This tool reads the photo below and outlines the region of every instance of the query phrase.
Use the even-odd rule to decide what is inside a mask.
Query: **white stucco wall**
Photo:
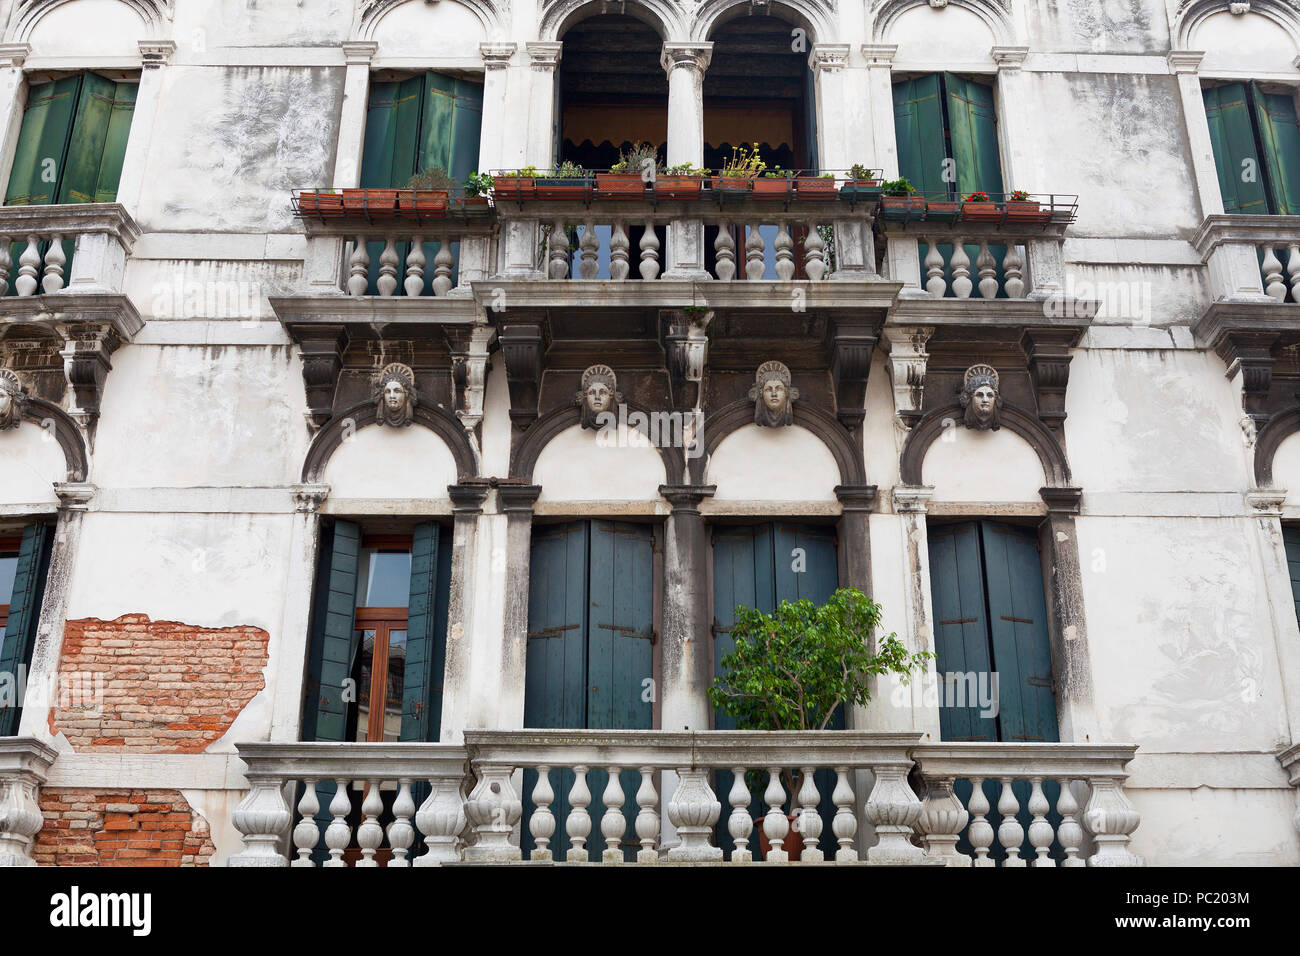
[[[833,488],[841,483],[839,470],[830,451],[816,435],[798,425],[785,428],[763,428],[749,423],[729,435],[717,446],[708,464],[707,483],[718,486],[711,502],[750,502],[789,503],[836,501]]]

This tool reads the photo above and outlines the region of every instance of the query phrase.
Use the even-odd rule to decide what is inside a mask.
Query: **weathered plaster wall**
[[[25,422],[16,429],[0,430],[0,458],[3,462],[3,479],[0,483],[0,509],[9,506],[31,506],[31,510],[40,510],[57,502],[52,483],[66,480],[66,462],[61,448],[50,431]]]

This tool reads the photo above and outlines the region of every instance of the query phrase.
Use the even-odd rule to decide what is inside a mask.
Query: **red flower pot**
[[[955,220],[958,214],[958,203],[949,201],[928,201],[926,209],[926,220],[949,221]]]
[[[1007,220],[1011,222],[1046,222],[1050,219],[1051,211],[1043,209],[1037,201],[1008,201],[1005,206]]]
[[[782,200],[793,197],[793,180],[786,178],[759,178],[752,181],[752,193],[755,199],[764,200]]]
[[[487,211],[488,206],[488,201],[487,197],[466,197],[461,199],[452,200],[453,208],[460,209],[467,212]]]
[[[808,177],[800,177],[795,180],[797,198],[818,201],[833,200],[837,198],[836,184],[834,178]]]
[[[756,180],[748,178],[726,177],[718,176],[713,179],[713,189],[718,192],[725,198],[744,198],[750,194],[752,185]]]
[[[411,214],[421,216],[445,216],[449,206],[449,190],[407,190],[398,196],[398,207],[400,214],[405,215]]]
[[[351,213],[363,213],[371,215],[392,215],[397,208],[399,189],[359,188],[342,190],[342,200],[344,211]]]
[[[1000,221],[1003,215],[995,202],[968,202],[962,203],[962,221],[984,222],[989,221]]]
[[[299,212],[304,215],[317,216],[323,218],[337,217],[343,214],[343,198],[341,194],[333,192],[313,191],[304,190],[299,195]]]
[[[536,180],[532,177],[501,176],[493,178],[493,188],[495,197],[499,199],[530,199],[536,197]]]
[[[702,177],[667,175],[662,175],[657,177],[654,183],[654,190],[656,198],[665,199],[684,199],[699,198],[705,181]]]
[[[625,200],[644,199],[646,191],[646,183],[639,174],[598,173],[596,177],[598,198]]]

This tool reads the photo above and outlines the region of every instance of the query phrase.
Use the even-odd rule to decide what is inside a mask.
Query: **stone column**
[[[471,662],[469,652],[477,575],[476,544],[478,525],[490,487],[484,479],[448,486],[454,514],[452,564],[446,642],[443,708],[440,739],[445,742],[459,742],[468,723],[471,703]]]
[[[22,68],[26,58],[30,52],[30,45],[25,43],[0,43],[0,166],[1,182],[8,183],[12,169],[12,163],[27,97],[27,89]]]
[[[530,62],[530,120],[526,158],[527,164],[535,166],[540,170],[550,168],[553,164],[557,149],[560,144],[554,142],[556,118],[554,114],[556,72],[562,56],[562,42],[533,41],[525,44]]]
[[[0,738],[0,868],[35,866],[30,850],[43,824],[43,817],[38,800],[39,788],[46,782],[48,770],[57,756],[57,751],[38,740],[28,737]]]
[[[531,528],[534,505],[541,491],[540,485],[502,485],[498,487],[498,505],[507,518],[505,566],[504,630],[503,635],[500,714],[507,715],[506,726],[523,727],[524,721],[531,544]]]
[[[55,483],[59,506],[50,561],[32,658],[28,671],[27,692],[17,734],[44,740],[50,740],[48,720],[53,704],[57,701],[58,677],[69,595],[79,552],[79,541],[83,519],[97,490],[95,486],[84,482]]]
[[[820,167],[829,170],[845,170],[854,162],[848,151],[848,132],[846,120],[849,114],[845,93],[845,73],[850,47],[848,43],[815,43],[809,57],[809,64],[814,74],[816,98],[815,113]]]
[[[168,40],[139,41],[142,63],[142,72],[134,108],[130,132],[117,192],[117,201],[131,211],[137,210],[146,186],[146,164],[152,148],[152,141],[164,74],[162,68],[168,64],[176,49],[175,42]]]
[[[517,46],[514,42],[484,42],[479,45],[485,69],[483,109],[479,161],[480,170],[500,169],[510,164],[506,156],[507,102],[508,68]]]
[[[1188,144],[1197,185],[1202,217],[1224,213],[1222,197],[1205,108],[1202,88],[1197,74],[1204,55],[1204,51],[1169,51],[1167,61],[1177,78],[1182,106],[1187,125]]]
[[[1081,742],[1101,733],[1095,714],[1092,676],[1083,603],[1080,560],[1074,519],[1079,512],[1081,490],[1077,488],[1042,488],[1039,493],[1050,509],[1044,533],[1050,541],[1043,551],[1050,563],[1044,570],[1045,579],[1049,581],[1053,672],[1058,684],[1057,705],[1060,736],[1063,741]]]
[[[660,61],[667,74],[669,90],[668,117],[667,163],[669,167],[689,163],[697,167],[703,165],[703,108],[702,91],[704,75],[711,61],[712,43],[669,43],[664,44]],[[710,278],[704,267],[704,224],[702,220],[682,219],[673,221],[667,228],[667,242],[664,278],[702,280]]]
[[[283,611],[279,630],[269,651],[270,659],[276,662],[271,717],[270,742],[295,742],[300,740],[305,684],[311,637],[311,618],[317,569],[319,563],[320,523],[319,510],[328,496],[329,486],[321,484],[296,484],[291,489],[295,506],[290,541],[290,553]]]
[[[1290,739],[1300,742],[1300,626],[1293,611],[1293,599],[1287,555],[1282,535],[1281,514],[1287,491],[1279,489],[1256,489],[1246,494],[1246,503],[1251,506],[1255,519],[1266,593],[1270,607],[1275,610],[1270,628],[1277,651],[1284,706],[1287,715]],[[1295,771],[1300,774],[1300,763]],[[1251,689],[1243,686],[1243,692]]]
[[[665,485],[658,490],[673,506],[665,534],[663,610],[661,713],[661,727],[665,730],[708,730],[710,725],[711,708],[705,693],[712,680],[712,658],[710,640],[710,606],[708,590],[708,539],[699,504],[714,493],[715,486]]]
[[[1008,192],[1025,184],[1033,185],[1035,170],[1030,152],[1039,128],[1033,121],[1031,106],[1026,97],[1021,69],[1029,48],[1018,46],[993,46],[991,55],[998,67],[996,90],[996,106],[999,128],[1000,148],[1005,175],[1004,190]]]
[[[898,45],[888,44],[864,44],[861,49],[868,69],[868,83],[873,145],[871,162],[883,170],[884,177],[889,180],[898,176],[898,159],[894,125],[894,112],[892,82],[892,62]]]
[[[343,101],[337,143],[333,189],[360,186],[360,173],[364,143],[364,132],[367,112],[371,62],[379,45],[371,41],[350,41],[342,43],[346,66]]]

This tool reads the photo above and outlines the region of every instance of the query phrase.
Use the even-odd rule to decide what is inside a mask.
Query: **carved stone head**
[[[413,422],[417,399],[412,368],[400,363],[392,363],[384,368],[380,374],[377,387],[376,400],[377,424],[395,427],[409,426]]]
[[[8,369],[0,369],[0,430],[17,428],[21,421],[26,400],[26,396],[19,380],[15,373]]]
[[[595,429],[599,428],[598,415],[607,412],[614,413],[617,405],[623,401],[623,395],[618,391],[616,376],[610,367],[603,365],[594,365],[585,370],[582,377],[580,391],[575,395],[574,402],[579,405],[581,416],[581,427]]]
[[[964,411],[964,426],[978,430],[997,430],[1001,427],[999,417],[1003,402],[1000,394],[998,373],[990,365],[978,364],[969,368],[965,373],[963,387],[958,398]]]
[[[793,403],[799,396],[799,390],[791,385],[791,375],[789,369],[780,361],[769,361],[761,365],[756,372],[755,383],[749,391],[749,399],[755,402],[755,424],[764,427],[781,427],[793,424]]]

